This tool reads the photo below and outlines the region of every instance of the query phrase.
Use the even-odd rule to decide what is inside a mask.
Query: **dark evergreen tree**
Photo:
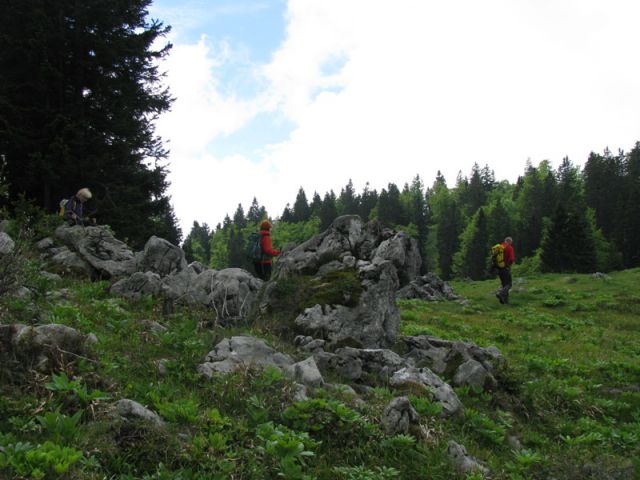
[[[511,221],[511,217],[506,209],[503,205],[502,201],[499,197],[494,203],[490,205],[488,209],[487,222],[488,241],[490,245],[503,241],[508,236],[514,236],[513,227]]]
[[[593,232],[585,216],[574,210],[565,208],[564,203],[559,203],[542,240],[540,257],[544,271],[557,272],[579,272],[583,273],[594,272],[596,265],[596,255]]]
[[[94,194],[95,213],[101,223],[108,223],[120,237],[126,237],[133,246],[139,247],[167,221],[173,221],[167,196],[166,169],[162,162],[168,154],[153,130],[158,115],[170,108],[170,93],[160,85],[159,61],[168,53],[170,46],[156,47],[168,30],[161,22],[147,19],[147,8],[152,0],[133,0],[126,2],[25,0],[4,3],[0,11],[0,21],[3,25],[0,43],[0,154],[6,159],[10,201],[22,193],[49,211],[54,211],[60,199],[68,197],[82,187],[89,187]]]
[[[393,183],[389,183],[386,190],[382,190],[378,199],[377,212],[377,218],[382,224],[391,226],[396,225],[405,225],[407,220],[403,210],[400,198],[400,192],[397,186]]]
[[[594,210],[596,227],[601,229],[606,238],[614,240],[617,245],[621,246],[621,234],[622,216],[624,215],[623,202],[625,192],[624,183],[624,155],[621,151],[618,157],[614,157],[607,148],[602,156],[591,151],[583,172],[586,204]]]
[[[462,243],[460,248],[460,252],[456,255],[456,266],[457,274],[463,277],[468,277],[474,280],[479,280],[487,278],[488,271],[489,241],[487,221],[484,208],[480,208],[473,217],[462,236]]]
[[[233,217],[233,222],[235,226],[239,229],[245,228],[247,225],[247,220],[245,216],[244,210],[241,204],[239,203]]]
[[[459,237],[463,227],[463,220],[460,208],[455,198],[451,195],[446,195],[440,201],[438,206],[437,225],[437,236],[436,243],[438,255],[438,267],[440,275],[443,279],[447,280],[452,277],[454,254],[458,251],[460,243]]]
[[[331,191],[325,194],[319,214],[320,222],[320,231],[323,231],[327,229],[338,215],[336,204],[336,196],[332,189]]]
[[[428,223],[429,223],[427,203],[423,183],[419,175],[415,176],[408,190],[409,198],[409,222],[416,226],[417,233],[417,237],[420,253],[423,260],[422,265],[422,273],[426,273],[426,245],[428,233]]]
[[[637,142],[631,152],[626,156],[624,164],[624,182],[623,184],[624,194],[622,206],[622,214],[620,218],[622,255],[625,267],[636,267],[640,266],[640,142]]]
[[[260,206],[255,196],[247,213],[247,217],[246,217],[248,224],[254,225],[259,223],[264,217]]]
[[[247,260],[244,252],[245,248],[244,241],[244,237],[242,232],[239,228],[232,227],[230,231],[228,247],[228,259],[230,268],[247,268],[246,264]]]
[[[359,200],[354,189],[353,184],[350,178],[348,184],[342,189],[340,194],[337,200],[338,215],[354,214],[358,214],[359,206]]]
[[[358,213],[363,220],[367,221],[378,202],[378,194],[376,190],[371,190],[367,181],[360,198]]]
[[[294,204],[292,213],[293,217],[293,222],[303,222],[308,221],[311,215],[311,211],[304,189],[300,187]]]
[[[282,214],[280,220],[286,223],[294,223],[295,221],[295,217],[290,207],[290,203],[289,205],[288,202],[284,209]]]
[[[194,221],[191,231],[187,236],[182,246],[185,253],[186,260],[190,263],[194,261],[198,261],[205,265],[209,265],[211,257],[211,249],[210,242],[212,233],[206,223],[200,224],[196,221]]]
[[[319,216],[319,214],[322,204],[322,199],[319,194],[315,190],[310,206],[311,216]]]

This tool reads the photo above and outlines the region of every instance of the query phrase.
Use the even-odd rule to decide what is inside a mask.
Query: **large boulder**
[[[397,371],[408,366],[407,362],[393,351],[386,349],[361,349],[350,347],[338,348],[334,353],[320,351],[313,354],[321,371],[352,381],[366,380],[367,376],[386,382]]]
[[[203,376],[210,378],[216,373],[230,373],[240,368],[273,366],[284,371],[295,363],[291,357],[276,351],[262,340],[251,336],[234,336],[223,340],[214,347],[205,357],[205,363],[199,365],[198,370]]]
[[[414,279],[419,272],[421,260],[416,241],[403,233],[383,228],[375,221],[364,223],[358,216],[349,215],[336,218],[330,228],[291,250],[284,252],[278,262],[273,281],[266,290],[262,311],[276,310],[278,303],[276,283],[292,279],[306,278],[319,279],[321,284],[335,272],[346,272],[352,274],[358,283],[357,295],[348,295],[342,300],[333,298],[322,303],[310,304],[297,314],[293,324],[300,334],[326,340],[331,346],[349,345],[361,348],[379,348],[393,345],[399,328],[400,317],[395,301],[395,293],[398,288]]]
[[[0,256],[7,255],[13,252],[15,247],[15,243],[11,237],[5,232],[0,232]]]
[[[431,272],[416,278],[397,291],[396,296],[399,299],[418,299],[428,301],[455,300],[459,299],[447,282],[444,281]]]
[[[184,251],[179,247],[172,244],[166,240],[152,235],[146,243],[138,266],[139,270],[144,272],[149,271],[159,274],[162,277],[184,270],[187,266]]]
[[[26,368],[32,367],[41,372],[49,372],[66,363],[75,360],[79,357],[89,356],[92,347],[96,340],[93,334],[85,335],[70,327],[59,324],[49,324],[32,327],[19,324],[12,324],[10,325],[0,325],[0,353],[16,358]]]
[[[83,260],[90,265],[101,278],[121,277],[130,275],[136,271],[136,258],[131,249],[123,242],[116,239],[108,227],[102,226],[87,226],[89,227],[63,225],[57,228],[55,234],[70,250],[74,252]]]
[[[423,335],[421,336],[412,336],[400,337],[400,341],[404,344],[407,351],[403,358],[411,361],[418,367],[426,367],[438,374],[441,374],[453,379],[453,385],[458,386],[468,385],[482,387],[488,389],[494,388],[497,384],[495,376],[500,368],[504,367],[506,361],[499,350],[495,347],[481,347],[471,342],[453,341],[446,340],[431,336]]]
[[[390,385],[395,388],[414,390],[416,389],[431,392],[435,400],[442,405],[443,409],[442,414],[448,416],[455,414],[463,407],[457,395],[451,386],[445,382],[428,368],[421,368],[409,367],[397,371],[390,380]]]
[[[146,272],[136,272],[129,277],[119,280],[111,286],[111,293],[126,298],[133,299],[137,299],[147,295],[156,295],[162,291],[162,282],[160,276],[156,273],[148,271]]]
[[[197,305],[213,309],[216,313],[217,320],[224,322],[225,324],[236,323],[245,318],[251,309],[263,284],[262,280],[258,279],[245,270],[238,268],[231,268],[220,270],[205,269],[199,272],[193,264],[186,269],[164,278],[162,292],[165,297],[179,303],[191,305]]]
[[[394,398],[387,406],[384,410],[381,418],[381,422],[387,434],[392,435],[405,434],[409,433],[411,427],[419,423],[419,415],[412,405],[408,397],[403,396]]]

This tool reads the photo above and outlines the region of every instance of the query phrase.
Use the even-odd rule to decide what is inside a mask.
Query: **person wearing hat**
[[[63,218],[71,225],[84,225],[85,222],[88,222],[88,219],[83,218],[83,204],[88,200],[92,198],[92,194],[88,188],[82,188],[65,203]],[[90,223],[95,223],[95,219],[91,219]]]
[[[265,281],[270,280],[272,269],[272,258],[281,254],[280,250],[273,249],[270,235],[270,231],[273,225],[267,220],[263,220],[260,224],[262,259],[254,262],[254,268],[258,277]]]

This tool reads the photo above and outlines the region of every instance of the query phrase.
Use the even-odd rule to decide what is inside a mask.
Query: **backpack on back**
[[[245,249],[245,254],[250,260],[254,262],[258,262],[263,259],[261,241],[261,234],[257,232],[251,232],[248,237]]]
[[[501,242],[491,247],[491,253],[492,263],[494,267],[501,268],[506,268],[505,257],[504,259],[505,246]]]

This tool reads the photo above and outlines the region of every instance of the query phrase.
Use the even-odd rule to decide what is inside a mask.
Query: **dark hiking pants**
[[[504,303],[508,303],[509,290],[511,289],[512,285],[512,278],[510,268],[499,268],[498,273],[501,283],[501,287],[498,292],[504,302]]]

